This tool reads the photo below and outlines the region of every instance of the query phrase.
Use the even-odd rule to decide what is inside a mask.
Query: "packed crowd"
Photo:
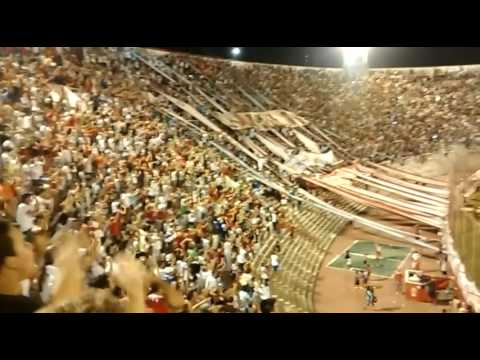
[[[269,274],[280,266],[278,256],[272,254],[271,263],[262,265],[260,275],[255,277],[251,264],[261,244],[263,231],[275,232],[286,219],[288,202],[258,182],[245,177],[202,139],[178,124],[174,119],[159,112],[159,100],[152,95],[152,89],[178,94],[174,86],[165,86],[164,80],[122,49],[19,48],[6,50],[0,60],[0,85],[3,90],[0,101],[1,173],[0,203],[3,217],[0,228],[0,311],[111,311],[115,312],[136,311],[272,312],[274,300],[269,287]]]
[[[414,157],[422,162],[429,153],[441,152],[446,154],[452,145],[463,145],[467,147],[478,145],[479,113],[476,106],[480,95],[478,88],[478,69],[474,67],[373,71],[353,82],[346,78],[344,71],[297,68],[256,64],[241,64],[186,55],[173,54],[159,57],[168,65],[181,64],[174,68],[210,92],[211,96],[233,113],[240,112],[286,109],[304,117],[312,122],[316,127],[325,131],[353,158],[375,161],[401,161]],[[286,128],[279,132],[299,149],[303,147]],[[376,297],[372,289],[366,288],[367,303],[372,306]],[[315,194],[334,205],[338,198],[329,199],[327,194]],[[446,261],[440,261],[442,272],[446,274]],[[455,311],[463,312],[469,306],[464,305]],[[249,136],[252,130],[245,130],[242,135]],[[255,100],[245,98],[244,90]]]
[[[19,303],[18,311],[147,311],[272,312],[274,302],[269,287],[270,272],[278,269],[280,260],[274,252],[270,264],[262,264],[259,276],[250,266],[260,247],[263,231],[275,232],[287,222],[288,201],[278,193],[247,177],[208,144],[210,140],[166,113],[170,111],[190,117],[159,94],[164,93],[192,104],[196,110],[210,118],[216,109],[198,92],[199,88],[229,112],[242,112],[282,109],[293,111],[336,135],[335,140],[355,157],[379,161],[421,155],[461,141],[469,146],[477,127],[477,91],[475,74],[468,72],[453,74],[439,73],[373,72],[359,83],[346,82],[340,72],[254,65],[239,67],[226,62],[181,55],[161,55],[158,67],[178,81],[170,81],[138,60],[130,50],[119,48],[1,48],[0,61],[0,205],[4,219],[0,225],[0,310],[13,309],[11,303]],[[262,168],[218,135],[215,141],[253,167]],[[286,180],[285,176],[267,168],[266,175]],[[300,144],[287,130],[283,135],[300,148]]]
[[[265,106],[292,111],[316,124],[319,128],[329,130],[336,134],[335,140],[352,155],[357,158],[378,161],[390,160],[394,161],[412,157],[422,159],[424,154],[447,150],[450,145],[458,144],[471,145],[479,131],[479,111],[476,105],[480,97],[477,70],[467,68],[453,72],[444,69],[371,71],[364,77],[354,82],[347,80],[342,70],[298,68],[255,64],[241,66],[228,62],[184,55],[183,59],[211,79],[216,79],[215,86],[227,90],[230,96],[241,97],[239,88],[250,90]],[[244,107],[234,107],[231,111],[246,111]]]

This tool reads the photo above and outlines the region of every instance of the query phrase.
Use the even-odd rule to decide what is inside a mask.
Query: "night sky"
[[[375,47],[370,51],[369,62],[370,67],[402,67],[435,66],[480,64],[480,47]],[[339,49],[334,47],[241,47],[242,53],[237,60],[291,65],[329,67],[342,67],[342,58]],[[231,48],[223,47],[170,47],[169,50],[222,58],[233,58],[230,52]]]

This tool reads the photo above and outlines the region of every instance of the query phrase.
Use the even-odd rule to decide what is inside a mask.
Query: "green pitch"
[[[351,262],[351,269],[354,270],[366,269],[363,263],[366,257],[367,261],[370,266],[373,275],[384,277],[391,277],[394,273],[400,264],[408,255],[411,249],[407,247],[394,245],[380,244],[382,249],[382,254],[380,260],[375,260],[375,242],[371,241],[356,241],[351,247],[332,260],[328,267],[349,270],[349,269],[346,263],[345,255],[347,250],[350,250]]]

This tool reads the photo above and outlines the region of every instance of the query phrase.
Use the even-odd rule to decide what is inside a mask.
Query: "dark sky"
[[[370,53],[369,61],[370,67],[401,67],[434,66],[480,64],[480,47],[374,47]],[[332,47],[241,47],[242,53],[238,60],[291,65],[328,67],[338,67],[342,66],[341,54],[338,48]],[[171,47],[170,50],[223,58],[233,58],[230,54],[231,48],[221,47]]]

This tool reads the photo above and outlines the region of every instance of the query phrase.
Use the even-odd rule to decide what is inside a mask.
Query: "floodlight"
[[[234,57],[238,57],[241,53],[241,49],[238,47],[234,47],[233,49],[232,47],[231,53]]]
[[[344,66],[348,67],[358,65],[362,65],[368,63],[368,55],[371,48],[369,47],[342,47],[341,50],[343,54]]]

